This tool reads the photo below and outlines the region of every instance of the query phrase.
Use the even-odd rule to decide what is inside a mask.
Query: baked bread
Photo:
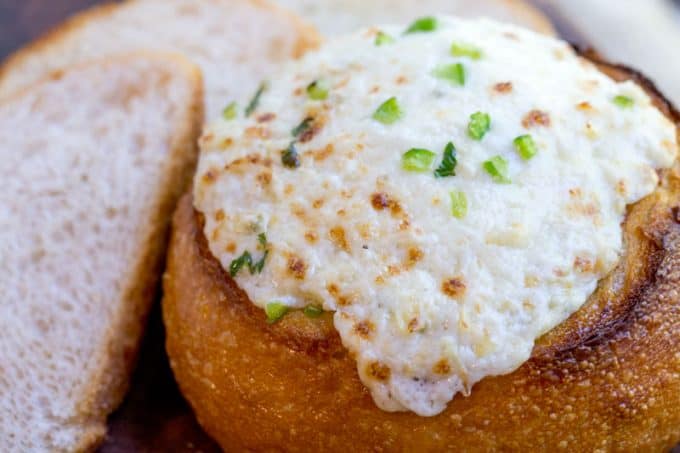
[[[79,451],[91,449],[105,437],[107,416],[118,406],[126,390],[148,311],[153,301],[160,275],[171,214],[192,173],[196,157],[196,142],[203,119],[200,70],[180,56],[141,53],[70,68],[11,96],[0,104],[0,174],[4,183],[0,198],[0,331],[0,451]]]
[[[556,32],[550,20],[540,11],[524,0],[479,0],[472,2],[468,0],[375,0],[371,1],[353,0],[278,0],[278,3],[298,13],[303,17],[311,21],[324,36],[334,36],[355,31],[360,28],[378,24],[406,22],[419,15],[432,14],[449,14],[467,18],[488,17],[501,21],[516,24],[549,35],[555,35]]]
[[[215,123],[203,137],[201,163],[195,179],[194,200],[187,194],[176,211],[164,285],[163,310],[171,365],[181,389],[205,430],[227,450],[278,451],[371,451],[558,451],[662,451],[680,441],[680,321],[678,289],[680,285],[680,169],[676,160],[679,115],[643,77],[629,69],[577,58],[565,45],[513,28],[457,23],[445,31],[445,42],[388,32],[402,46],[384,56],[368,47],[375,39],[388,46],[373,29],[307,57],[289,73],[284,73],[254,118],[264,118],[270,110],[290,123],[307,103],[295,87],[319,75],[316,63],[335,70],[336,54],[353,72],[338,70],[339,83],[327,83],[328,93],[311,83],[308,95],[327,100],[309,107],[307,124],[291,132],[299,141],[279,154],[290,124],[240,128],[256,120]],[[434,205],[430,221],[401,215],[429,204],[431,186],[464,181],[468,176],[465,162],[501,150],[517,173],[511,174],[501,165],[484,165],[482,184],[501,198],[528,175],[522,171],[557,149],[578,157],[574,169],[592,169],[590,142],[609,137],[624,137],[620,147],[600,146],[593,153],[617,152],[607,160],[657,151],[665,156],[661,170],[648,175],[652,184],[625,211],[625,222],[612,221],[611,237],[622,237],[621,250],[609,265],[571,255],[574,243],[591,237],[572,236],[556,243],[539,242],[540,258],[555,247],[575,269],[546,268],[557,281],[569,273],[602,275],[593,291],[538,339],[518,368],[486,375],[464,396],[459,394],[423,416],[402,410],[422,407],[407,399],[389,400],[404,395],[392,380],[412,370],[395,368],[402,356],[417,363],[405,338],[417,334],[426,343],[432,324],[409,323],[403,336],[379,337],[391,321],[359,294],[364,276],[373,277],[374,267],[362,254],[391,252],[380,237],[369,234],[393,217],[404,227],[435,231],[443,221],[451,233],[439,236],[438,248],[464,232],[456,222],[490,205],[489,223],[508,214],[489,198],[471,197],[463,209],[458,197],[452,197],[452,219],[444,219]],[[427,171],[416,176],[389,169],[396,182],[385,177],[376,181],[393,191],[380,196],[351,198],[373,169],[361,162],[398,163],[404,149],[443,131],[456,137],[459,156],[435,181]],[[494,149],[486,150],[458,131],[461,116],[479,102],[491,109],[504,98],[523,107],[538,103],[524,118],[497,112],[485,129],[470,127],[469,133]],[[455,33],[477,38],[458,59],[466,70],[428,72],[431,55],[417,50],[425,45],[433,55],[448,48]],[[384,312],[395,307],[380,294],[390,289],[388,278],[407,277],[438,250],[407,254],[409,260],[375,281],[373,297],[384,304]],[[480,279],[493,288],[498,282],[479,266],[479,274],[443,282],[441,291],[461,305]],[[335,221],[373,216],[363,248],[349,228],[340,230],[325,221],[341,205]],[[516,147],[521,159],[511,160],[512,147],[492,140],[509,131],[527,130],[535,137],[535,148]],[[403,155],[404,170],[431,170],[427,149],[413,149]],[[540,200],[560,184],[560,176],[543,180],[541,188],[526,193],[539,210],[549,208]],[[373,114],[354,111],[352,101],[365,108],[397,91],[405,102],[390,101]],[[323,183],[301,190],[315,174],[337,188],[341,197],[330,198]],[[514,352],[525,344],[520,333],[509,342],[493,343],[493,347]],[[390,196],[415,184],[422,203]],[[543,290],[554,282],[526,275],[523,287]],[[399,346],[395,357],[372,345],[375,337]],[[628,179],[605,192],[622,196],[637,185]],[[592,216],[605,204],[577,204],[577,215]],[[453,358],[432,373],[455,375],[461,372]],[[630,129],[649,137],[651,147],[626,154],[645,140],[628,137]],[[501,238],[507,247],[521,247],[525,237],[515,233]],[[336,287],[325,278],[358,263]],[[488,336],[504,335],[519,321],[504,317],[500,332],[488,331]],[[416,79],[428,88],[417,95],[400,86]],[[502,272],[513,272],[527,265],[520,259],[505,262]],[[574,187],[565,198],[579,199],[594,186]],[[382,360],[356,369],[368,350]],[[510,311],[526,314],[537,302],[533,299]],[[546,93],[535,88],[554,82],[563,91]],[[607,112],[607,123],[586,120],[598,111]],[[403,120],[424,121],[427,135]],[[409,279],[391,297],[413,291]],[[361,308],[368,312],[366,322],[350,318]],[[424,301],[441,297],[433,291],[421,290]],[[300,311],[307,298],[324,304]],[[452,87],[427,79],[444,74]],[[448,265],[455,268],[465,255],[453,255]],[[419,22],[421,31],[434,30],[432,21]],[[489,352],[488,343],[478,342],[481,358]],[[261,217],[249,214],[270,200]],[[604,124],[630,125],[612,133]],[[550,143],[551,131],[567,142]],[[550,54],[559,71],[544,63]],[[385,399],[380,391],[385,384],[392,391]],[[532,45],[546,45],[546,53],[536,52]],[[636,95],[607,97],[622,90]],[[585,128],[565,127],[571,119]],[[267,303],[272,293],[281,295],[277,302]],[[344,326],[348,317],[354,323],[350,333]],[[610,223],[596,215],[592,224]],[[296,239],[304,233],[307,250]],[[495,256],[476,256],[493,264]],[[502,247],[493,247],[494,254],[507,253]],[[437,99],[449,102],[437,111]],[[328,284],[328,295],[315,287]],[[548,234],[541,224],[534,234]],[[612,175],[623,177],[625,165]],[[455,101],[462,95],[471,106]],[[306,205],[309,196],[321,201]],[[575,136],[582,148],[571,146]],[[370,70],[361,57],[373,62]]]
[[[244,105],[263,79],[273,73],[279,63],[299,55],[317,42],[316,32],[293,15],[264,0],[217,0],[205,1],[183,0],[130,0],[120,3],[105,4],[76,15],[40,39],[11,56],[0,69],[0,99],[20,88],[36,81],[51,71],[68,67],[73,64],[108,55],[144,50],[182,53],[201,68],[205,84],[206,114],[210,117],[217,116],[229,103],[236,101]]]

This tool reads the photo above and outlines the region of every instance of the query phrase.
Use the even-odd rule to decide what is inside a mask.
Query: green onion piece
[[[452,64],[446,64],[438,66],[433,70],[432,74],[435,78],[446,80],[454,84],[461,85],[461,86],[465,85],[466,78],[465,67],[460,63],[456,63]]]
[[[483,56],[483,52],[480,48],[467,44],[459,43],[454,43],[451,48],[450,52],[452,56],[461,57],[468,57],[474,60],[479,60]]]
[[[486,113],[480,112],[476,112],[470,116],[470,121],[468,125],[468,135],[473,139],[478,141],[482,140],[485,135],[490,129],[491,121],[490,116]]]
[[[453,216],[459,219],[463,219],[466,215],[468,210],[468,203],[466,195],[463,191],[455,190],[450,192],[451,208],[451,212]]]
[[[289,310],[287,306],[281,303],[277,302],[273,302],[267,304],[265,308],[265,312],[267,319],[267,323],[272,324],[276,322],[282,318]]]
[[[266,233],[263,232],[263,233],[258,234],[258,240],[259,244],[263,247],[266,247],[267,243],[267,240]]]
[[[514,139],[513,143],[517,151],[521,158],[525,160],[529,160],[537,154],[537,147],[531,135],[523,135]]]
[[[379,31],[376,36],[375,40],[375,44],[376,46],[380,46],[393,43],[395,41],[393,37],[381,31]]]
[[[260,98],[263,93],[267,88],[267,82],[261,82],[259,87],[252,99],[249,103],[245,110],[246,117],[250,116],[257,108],[259,104]]]
[[[420,18],[411,23],[411,24],[404,33],[406,34],[424,32],[431,32],[437,29],[438,25],[437,18],[429,16]]]
[[[306,117],[299,125],[294,128],[291,132],[294,138],[297,138],[309,128],[313,120],[314,119],[310,117]]]
[[[304,315],[308,317],[309,318],[316,318],[320,317],[323,313],[323,309],[320,307],[312,305],[308,305],[310,306],[306,306],[303,310]]]
[[[306,90],[309,98],[313,100],[323,100],[327,99],[329,92],[330,87],[327,81],[322,79],[318,79],[307,86]]]
[[[396,98],[397,97],[392,97],[379,106],[377,110],[374,112],[373,117],[376,120],[384,124],[392,124],[399,120],[402,116],[403,112],[400,107]]]
[[[491,176],[495,182],[500,183],[506,184],[511,182],[508,173],[508,163],[506,159],[499,155],[497,155],[488,160],[483,163],[483,167]]]
[[[622,95],[616,95],[612,100],[612,102],[621,108],[632,108],[635,104],[633,99],[630,97]]]
[[[455,168],[457,164],[457,155],[454,144],[450,142],[446,145],[444,152],[443,158],[441,163],[439,166],[434,172],[435,177],[439,178],[451,176],[455,176]]]
[[[250,268],[252,265],[252,258],[249,252],[245,251],[241,256],[231,262],[229,268],[230,276],[235,277],[242,268],[247,265]]]
[[[294,142],[289,143],[289,147],[281,152],[281,159],[284,166],[292,169],[300,167],[300,161],[298,153]]]
[[[413,148],[405,153],[402,158],[402,166],[404,170],[416,172],[424,172],[429,170],[436,154],[428,150],[424,149]]]
[[[249,266],[249,271],[250,269],[251,274],[260,274],[262,271],[269,253],[269,250],[265,250],[265,251],[261,259],[257,262],[252,265]]]
[[[228,106],[223,109],[222,115],[225,120],[232,120],[236,118],[238,113],[237,111],[238,109],[238,104],[235,102],[231,102]]]

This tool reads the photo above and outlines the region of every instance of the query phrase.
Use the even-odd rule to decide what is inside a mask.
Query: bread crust
[[[619,450],[624,451],[662,451],[680,442],[680,190],[680,164],[660,173],[661,183],[654,193],[628,208],[623,228],[625,252],[617,268],[599,283],[598,288],[578,312],[537,341],[531,359],[510,375],[486,378],[476,385],[469,397],[456,396],[443,413],[427,419],[411,413],[390,413],[379,410],[357,376],[355,363],[343,347],[328,312],[318,319],[309,319],[294,311],[272,326],[266,323],[263,311],[254,306],[210,254],[189,194],[185,196],[176,210],[164,286],[163,314],[167,332],[167,349],[176,379],[204,429],[228,451],[345,451],[348,447],[360,451],[523,451],[569,449],[573,451]],[[635,79],[653,96],[659,109],[679,125],[680,116],[642,76],[626,68],[610,65],[590,55],[601,70],[616,79]]]

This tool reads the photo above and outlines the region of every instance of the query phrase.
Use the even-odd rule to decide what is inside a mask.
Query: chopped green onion
[[[263,247],[266,247],[267,243],[267,240],[266,233],[263,232],[263,233],[258,234],[258,240],[259,244]]]
[[[306,306],[303,310],[304,315],[308,317],[309,318],[316,318],[320,317],[323,313],[323,309],[320,307],[312,305],[308,305],[310,306]]]
[[[432,74],[435,78],[446,80],[454,84],[461,85],[461,86],[465,85],[466,78],[465,67],[460,63],[456,63],[452,64],[446,64],[438,66],[433,70]]]
[[[474,60],[479,60],[483,55],[483,51],[479,48],[468,44],[458,43],[454,43],[451,48],[450,52],[452,56],[461,57],[468,57]]]
[[[457,157],[455,147],[450,141],[446,146],[444,151],[444,155],[441,163],[437,169],[434,172],[435,177],[439,178],[451,176],[455,176],[455,168],[457,164]]]
[[[302,122],[291,131],[291,134],[296,138],[298,137],[307,130],[310,126],[314,118],[310,117],[306,117]]]
[[[470,116],[470,121],[468,125],[468,135],[473,139],[479,141],[483,139],[484,135],[488,132],[490,128],[491,122],[490,116],[486,113],[480,112],[476,112]]]
[[[289,143],[289,147],[281,152],[281,157],[282,163],[285,167],[292,168],[298,168],[300,165],[300,161],[298,153],[294,142]]]
[[[309,98],[313,100],[323,100],[327,99],[329,92],[330,87],[328,83],[324,79],[320,79],[313,82],[307,86],[306,90]]]
[[[376,36],[375,41],[375,45],[378,46],[389,44],[393,43],[395,41],[393,37],[381,31],[379,31]]]
[[[508,163],[506,159],[499,155],[497,155],[488,160],[483,163],[483,167],[491,176],[495,182],[500,183],[506,184],[511,182],[508,173]]]
[[[222,115],[225,120],[232,120],[236,118],[238,113],[237,111],[238,109],[238,104],[235,102],[231,102],[228,106],[223,109]]]
[[[255,263],[249,267],[251,274],[260,274],[262,271],[269,253],[269,250],[265,250],[263,255],[260,260]]]
[[[621,108],[632,108],[634,105],[634,100],[630,97],[622,95],[616,95],[612,100],[612,102]]]
[[[289,310],[287,306],[281,303],[277,302],[273,302],[267,304],[265,308],[265,312],[267,319],[267,323],[272,324],[276,322],[282,318]]]
[[[536,155],[538,150],[534,141],[531,135],[523,135],[514,139],[513,143],[516,149],[521,158],[525,160],[529,160]]]
[[[397,121],[402,117],[403,113],[397,101],[396,97],[392,97],[379,106],[378,109],[374,112],[373,117],[376,120],[384,124],[391,124]]]
[[[234,260],[230,263],[229,270],[231,277],[235,277],[244,265],[247,265],[248,267],[252,266],[252,258],[249,252],[245,251],[240,257]]]
[[[406,34],[422,32],[430,32],[434,31],[438,27],[438,23],[435,17],[428,16],[420,18],[411,23],[411,24],[404,33]]]
[[[429,170],[436,155],[434,152],[424,149],[413,148],[405,153],[402,158],[402,166],[404,170],[416,172],[424,172]]]
[[[245,110],[246,117],[250,116],[257,108],[259,104],[260,98],[263,93],[267,88],[268,85],[267,82],[261,82],[259,87],[252,99],[249,103]]]
[[[468,203],[466,195],[463,191],[455,190],[450,192],[451,208],[451,212],[453,216],[459,219],[463,219],[466,215],[468,210]]]

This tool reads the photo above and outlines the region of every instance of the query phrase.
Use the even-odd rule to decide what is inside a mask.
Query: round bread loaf
[[[296,309],[273,324],[236,283],[214,255],[203,232],[206,218],[194,208],[190,194],[184,198],[176,212],[164,286],[163,312],[167,331],[167,348],[177,381],[205,430],[227,450],[282,451],[341,451],[351,448],[361,451],[438,451],[545,450],[663,450],[680,441],[680,217],[680,168],[676,163],[672,168],[658,171],[659,183],[654,192],[628,207],[622,227],[624,248],[616,267],[605,276],[581,308],[537,340],[530,358],[510,374],[486,377],[476,384],[468,396],[457,395],[439,414],[426,418],[411,412],[390,412],[379,409],[357,373],[355,356],[342,343],[330,311],[312,319]],[[603,63],[594,55],[587,55],[603,73],[616,80],[633,80],[647,92],[657,108],[677,125],[680,116],[644,78],[632,70]]]

